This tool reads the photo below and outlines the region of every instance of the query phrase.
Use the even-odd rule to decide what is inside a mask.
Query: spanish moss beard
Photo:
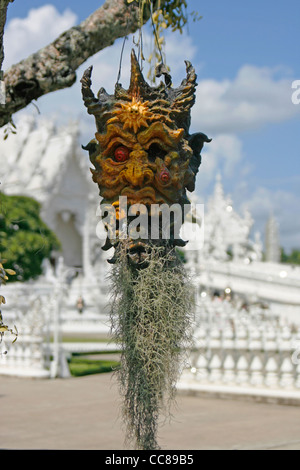
[[[147,266],[143,269],[138,269],[128,261],[128,240],[123,240],[119,248],[117,262],[113,265],[111,273],[112,293],[111,322],[112,336],[121,348],[121,365],[117,373],[122,401],[122,417],[126,427],[125,444],[130,446],[133,441],[135,449],[146,450],[160,449],[157,440],[158,426],[160,414],[170,418],[170,406],[174,403],[177,381],[185,362],[185,353],[191,344],[191,334],[194,317],[194,294],[191,282],[174,247],[168,250],[164,247],[149,245],[147,252]]]

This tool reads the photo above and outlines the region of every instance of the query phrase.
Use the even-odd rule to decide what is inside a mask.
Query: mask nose
[[[146,165],[142,162],[138,160],[134,160],[129,162],[128,162],[127,166],[123,174],[124,179],[133,187],[141,187],[152,182],[154,177],[153,171]]]
[[[138,186],[142,186],[144,181],[144,173],[142,170],[141,166],[142,165],[137,162],[132,164],[128,165],[127,169],[126,169],[124,174],[125,178],[129,184],[135,187]]]

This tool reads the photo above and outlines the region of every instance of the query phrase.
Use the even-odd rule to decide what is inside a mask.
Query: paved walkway
[[[96,449],[115,450],[123,449],[124,436],[119,417],[120,398],[115,380],[110,373],[79,378],[47,380],[20,379],[0,376],[0,449],[71,449],[92,450]],[[160,428],[159,441],[162,449],[169,450],[201,449],[230,450],[239,449],[300,450],[300,408],[296,407],[209,398],[178,396],[177,408],[173,410],[174,417],[171,423],[166,423]]]

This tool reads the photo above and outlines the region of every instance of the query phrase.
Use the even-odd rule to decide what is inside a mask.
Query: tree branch
[[[76,69],[90,57],[99,51],[113,44],[116,39],[136,31],[139,26],[139,11],[137,1],[128,5],[127,0],[107,0],[103,6],[97,10],[79,25],[70,29],[59,36],[54,42],[13,66],[5,73],[4,78],[6,86],[6,106],[0,106],[0,127],[9,122],[13,114],[26,106],[32,101],[50,92],[72,86],[76,80]],[[150,11],[146,8],[143,21],[147,22],[150,16]],[[162,0],[161,5],[166,2]],[[5,2],[9,0],[0,0]]]
[[[7,12],[8,4],[15,0],[0,0],[0,80],[1,78],[2,65],[3,63],[4,57],[3,38],[4,32],[4,28],[6,21]]]

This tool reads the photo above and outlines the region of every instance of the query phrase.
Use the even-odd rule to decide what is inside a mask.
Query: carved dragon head
[[[128,205],[141,204],[147,207],[165,204],[169,206],[176,204],[182,206],[189,203],[185,190],[191,191],[195,190],[195,180],[201,161],[200,153],[205,142],[211,141],[204,133],[189,134],[190,120],[190,111],[195,101],[196,77],[195,71],[190,63],[186,62],[187,75],[178,88],[172,89],[170,79],[156,87],[152,87],[145,81],[134,51],[131,52],[131,74],[129,90],[124,90],[120,84],[116,85],[114,95],[109,95],[102,87],[96,97],[91,89],[91,81],[92,67],[88,68],[81,79],[83,100],[89,114],[94,115],[97,131],[93,140],[84,148],[89,151],[91,163],[95,166],[92,170],[93,180],[98,184],[102,198],[102,204],[111,204],[119,212],[119,196],[126,196]],[[132,244],[130,252],[140,262],[146,240],[140,240]],[[117,246],[118,240],[110,241],[109,236],[104,249],[108,249],[112,246]],[[183,243],[179,238],[174,238],[168,242],[178,246]]]

